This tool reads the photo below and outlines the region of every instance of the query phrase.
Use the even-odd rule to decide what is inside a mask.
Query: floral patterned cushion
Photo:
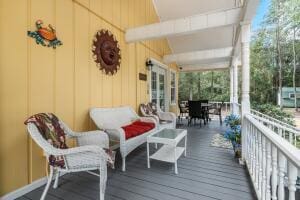
[[[152,115],[152,112],[148,105],[142,104],[140,105],[142,110],[148,115]]]
[[[157,107],[155,103],[151,102],[150,101],[147,105],[149,110],[150,110],[153,115],[157,115]]]
[[[61,149],[66,149],[68,148],[66,144],[65,133],[59,122],[59,120],[54,114],[50,113],[40,113],[32,116],[27,119],[24,123],[26,124],[31,123],[35,124],[41,134],[53,147]],[[50,155],[49,158],[49,164],[53,166],[65,168],[65,164],[63,156],[56,156]]]

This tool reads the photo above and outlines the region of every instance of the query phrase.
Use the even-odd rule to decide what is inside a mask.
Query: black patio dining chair
[[[201,120],[203,120],[205,124],[205,114],[200,101],[188,101],[189,109],[189,116],[188,125],[191,125],[192,121],[194,121],[194,124],[196,120],[199,120],[200,122],[200,128],[201,126]]]
[[[208,123],[209,121],[209,108],[208,103],[209,105],[209,100],[205,100],[207,99],[203,100],[198,100],[201,102],[202,110],[204,117],[204,124]],[[206,104],[206,106],[203,106],[203,104]]]

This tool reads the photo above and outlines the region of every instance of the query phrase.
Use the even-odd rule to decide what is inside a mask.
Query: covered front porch
[[[151,161],[151,168],[147,170],[146,149],[146,145],[141,146],[130,154],[127,158],[127,167],[126,172],[121,172],[121,159],[117,157],[117,167],[114,171],[109,169],[105,199],[117,200],[179,200],[184,199],[189,200],[204,199],[211,200],[215,199],[224,200],[241,200],[239,199],[251,200],[256,199],[255,193],[252,187],[251,181],[248,173],[244,166],[239,165],[237,160],[234,157],[232,149],[228,149],[211,146],[214,135],[224,132],[225,125],[221,126],[218,120],[214,120],[199,130],[199,126],[194,126],[188,127],[184,125],[178,128],[187,128],[188,134],[187,157],[181,157],[178,162],[178,175],[174,175],[174,168],[172,164],[156,161]],[[99,181],[98,177],[85,173],[79,173],[75,174],[68,174],[61,177],[58,189],[50,189],[46,199],[52,200],[65,199],[79,200],[98,199],[99,189],[98,185]],[[29,199],[39,199],[45,186],[43,186],[19,198],[20,200]],[[154,146],[150,149],[154,150]]]
[[[17,199],[40,199],[46,183],[52,181],[46,172],[49,166],[42,150],[27,133],[24,122],[28,117],[37,113],[51,112],[56,114],[74,130],[78,132],[101,130],[102,137],[118,129],[114,136],[119,139],[120,152],[126,155],[117,154],[117,166],[115,170],[109,169],[106,183],[106,159],[101,164],[103,179],[89,173],[62,174],[57,189],[50,188],[45,199],[53,200],[64,199],[103,199],[105,191],[105,199],[140,200],[181,200],[211,199],[228,200],[253,199],[272,200],[299,200],[300,152],[299,147],[300,135],[299,130],[273,118],[251,109],[250,98],[250,49],[251,21],[255,15],[260,0],[193,0],[189,1],[173,0],[126,0],[77,0],[55,1],[26,0],[16,6],[7,0],[0,7],[0,23],[5,33],[1,39],[1,73],[1,109],[2,116],[0,130],[4,137],[0,140],[1,152],[0,193],[4,200]],[[123,120],[122,115],[133,112],[119,112],[115,115],[110,115],[114,109],[126,107],[138,113],[141,105],[147,102],[155,102],[159,109],[172,112],[172,116],[178,116],[178,73],[205,71],[226,70],[230,73],[230,98],[222,117],[230,113],[240,116],[242,132],[241,141],[242,153],[240,163],[235,157],[232,149],[213,146],[212,141],[216,135],[224,133],[226,126],[214,118],[201,128],[197,125],[187,126],[186,119],[177,124],[177,128],[187,129],[187,157],[181,156],[178,161],[178,174],[174,175],[174,165],[158,161],[151,161],[151,169],[147,168],[145,137],[139,140],[142,145],[137,148],[121,146],[126,142],[123,126],[140,120],[138,114],[122,125],[114,125]],[[64,40],[64,44],[55,50],[38,44],[24,33],[41,25],[40,16],[60,29],[59,36]],[[119,66],[99,74],[99,69],[103,71],[103,62],[97,62],[93,55],[95,48],[91,46],[100,30],[106,30],[119,44],[113,47],[121,49],[106,49],[97,56],[103,53],[107,63],[111,62],[116,52],[121,50],[122,56],[115,59]],[[105,119],[109,115],[111,120],[102,127],[94,122],[90,112],[92,108],[108,110],[106,114],[99,114],[98,118]],[[70,141],[70,150],[82,147],[74,140]],[[17,24],[18,31],[11,33],[11,24]],[[14,45],[20,49],[16,60]],[[94,148],[102,152],[103,148],[94,144]],[[9,17],[14,10],[18,17]],[[241,82],[241,91],[238,91],[239,78]],[[125,159],[127,155],[127,168],[125,172]],[[50,8],[45,12],[41,12],[45,7]],[[122,172],[121,167],[122,158],[124,167]],[[154,125],[161,123],[160,118]]]

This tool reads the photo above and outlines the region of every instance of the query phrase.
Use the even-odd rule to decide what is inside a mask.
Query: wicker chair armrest
[[[102,131],[96,130],[98,131],[93,131],[77,133],[75,137],[79,146],[91,145],[95,145],[99,146],[103,148],[109,148],[109,139],[107,134],[103,131]]]
[[[61,149],[55,148],[54,147],[50,153],[55,156],[66,156],[74,154],[78,154],[90,152],[95,153],[102,157],[103,158],[108,159],[108,156],[102,148],[96,145],[87,145],[85,146],[76,147],[65,149]]]
[[[159,118],[156,116],[153,116],[149,117],[140,117],[140,120],[144,122],[148,122],[156,124],[155,125],[155,127],[157,127],[159,122]]]
[[[108,135],[110,139],[115,140],[125,141],[125,133],[123,129],[121,128],[115,128],[111,129],[106,129],[105,131]]]

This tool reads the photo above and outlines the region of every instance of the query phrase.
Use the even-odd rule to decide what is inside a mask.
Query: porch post
[[[239,115],[238,97],[238,65],[237,58],[234,58],[233,67],[233,114],[238,115]]]
[[[246,140],[246,126],[244,126],[243,121],[244,116],[250,113],[250,99],[249,95],[250,87],[250,49],[249,45],[250,41],[250,22],[245,22],[241,23],[241,50],[242,70],[242,119],[242,157],[244,161],[246,157],[246,145],[247,147]]]
[[[233,80],[234,82],[233,77],[233,66],[231,66],[230,69],[230,112],[233,113],[233,105],[234,107],[233,98],[233,83],[234,85]]]

